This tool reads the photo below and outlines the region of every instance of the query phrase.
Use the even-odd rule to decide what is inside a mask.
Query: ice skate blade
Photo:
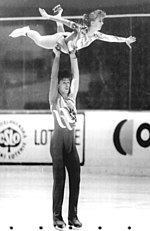
[[[54,228],[57,230],[62,231],[66,231],[66,227],[61,228],[55,225]]]
[[[82,230],[82,227],[76,227],[72,225],[69,225],[69,229],[72,230]]]
[[[60,13],[60,15],[63,11],[63,10],[60,4],[56,6],[52,9],[54,14],[55,15],[56,15]]]

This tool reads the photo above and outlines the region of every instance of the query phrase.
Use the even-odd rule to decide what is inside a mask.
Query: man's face
[[[68,94],[70,89],[70,80],[68,78],[64,78],[61,80],[60,81],[58,85],[59,90],[61,94]]]

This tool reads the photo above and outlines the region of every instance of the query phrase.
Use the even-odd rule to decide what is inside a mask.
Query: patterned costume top
[[[88,36],[87,31],[88,33],[88,27],[85,25],[77,24],[75,22],[73,25],[75,33],[76,32],[72,42],[73,42],[73,45],[79,50],[90,45],[93,41],[98,40],[100,40],[110,42],[125,42],[126,40],[126,38],[116,36],[112,35],[108,35],[100,32],[101,31],[96,31],[92,36]]]
[[[98,40],[100,40],[110,42],[125,42],[126,40],[126,38],[122,37],[120,37],[112,35],[108,35],[100,32],[101,31],[96,31],[93,35],[89,36],[87,32],[88,32],[88,28],[86,25],[76,24],[78,23],[74,23],[72,25],[72,29],[75,30],[71,33],[69,32],[65,32],[61,33],[67,38],[68,36],[68,40],[66,41],[72,41],[72,48],[74,48],[77,50],[79,50],[90,45],[93,41]],[[63,41],[59,42],[58,40],[58,43],[62,46],[63,50],[63,52],[67,53],[67,47],[64,41],[62,42]]]
[[[75,103],[73,99],[74,98],[69,97],[66,99],[65,99],[59,94],[58,93],[57,102],[52,105],[51,106],[51,110],[54,116],[54,119],[56,128],[67,128],[69,130],[73,130],[74,126],[75,127],[76,120],[77,111],[76,113]]]
[[[78,24],[73,24],[74,33],[74,37],[72,41],[72,45],[78,49],[76,50],[79,50],[90,45],[94,40],[98,39],[98,35],[97,37],[96,33],[92,36],[91,37],[87,36],[88,28],[89,27]]]

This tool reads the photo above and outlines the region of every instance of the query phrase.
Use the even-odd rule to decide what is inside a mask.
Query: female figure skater
[[[62,214],[62,206],[64,194],[64,189],[65,183],[66,173],[65,169],[67,169],[69,177],[69,199],[68,218],[68,222],[69,226],[76,228],[81,228],[82,225],[78,218],[77,213],[78,198],[79,194],[80,182],[80,165],[79,158],[75,143],[75,138],[74,129],[76,121],[76,98],[79,86],[79,75],[78,62],[74,51],[70,55],[71,68],[72,76],[68,70],[63,71],[59,71],[60,55],[60,48],[57,44],[57,48],[58,49],[54,48],[55,55],[52,67],[51,76],[51,81],[50,85],[49,98],[50,106],[54,119],[54,131],[51,140],[51,145],[50,150],[52,158],[53,166],[53,177],[54,181],[53,186],[53,223],[55,228],[62,230],[65,228],[66,224],[63,219]]]
[[[79,50],[90,45],[93,41],[97,40],[101,40],[109,42],[111,42],[126,43],[131,49],[131,44],[136,41],[136,38],[132,36],[127,37],[127,38],[110,35],[105,34],[100,32],[101,29],[103,25],[103,21],[106,15],[105,11],[100,10],[96,10],[92,12],[89,14],[84,14],[82,19],[83,23],[82,25],[66,19],[61,16],[62,10],[60,6],[60,5],[55,8],[58,13],[58,14],[54,16],[52,15],[47,14],[45,10],[40,8],[39,9],[40,13],[43,17],[54,21],[60,24],[64,24],[65,25],[73,30],[73,32],[66,32],[63,30],[51,35],[41,36],[37,31],[31,30],[28,26],[14,30],[9,36],[15,38],[21,36],[26,36],[30,38],[39,46],[46,49],[53,49],[57,44],[61,45],[61,51],[65,53],[68,53],[75,49]]]

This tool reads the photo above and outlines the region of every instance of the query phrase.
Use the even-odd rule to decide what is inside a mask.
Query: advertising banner
[[[148,111],[135,112],[125,111],[89,111],[85,113],[86,117],[86,138],[85,157],[85,161],[86,165],[93,171],[97,171],[109,174],[134,175],[150,175],[150,115]]]
[[[0,164],[5,163],[16,163],[41,164],[52,164],[52,161],[50,153],[50,142],[52,134],[54,127],[53,118],[52,114],[48,113],[15,113],[11,114],[0,114]],[[85,135],[84,113],[79,113],[77,116],[77,122],[75,132],[76,145],[78,150],[79,155],[81,164],[83,164],[84,160],[84,133]]]

